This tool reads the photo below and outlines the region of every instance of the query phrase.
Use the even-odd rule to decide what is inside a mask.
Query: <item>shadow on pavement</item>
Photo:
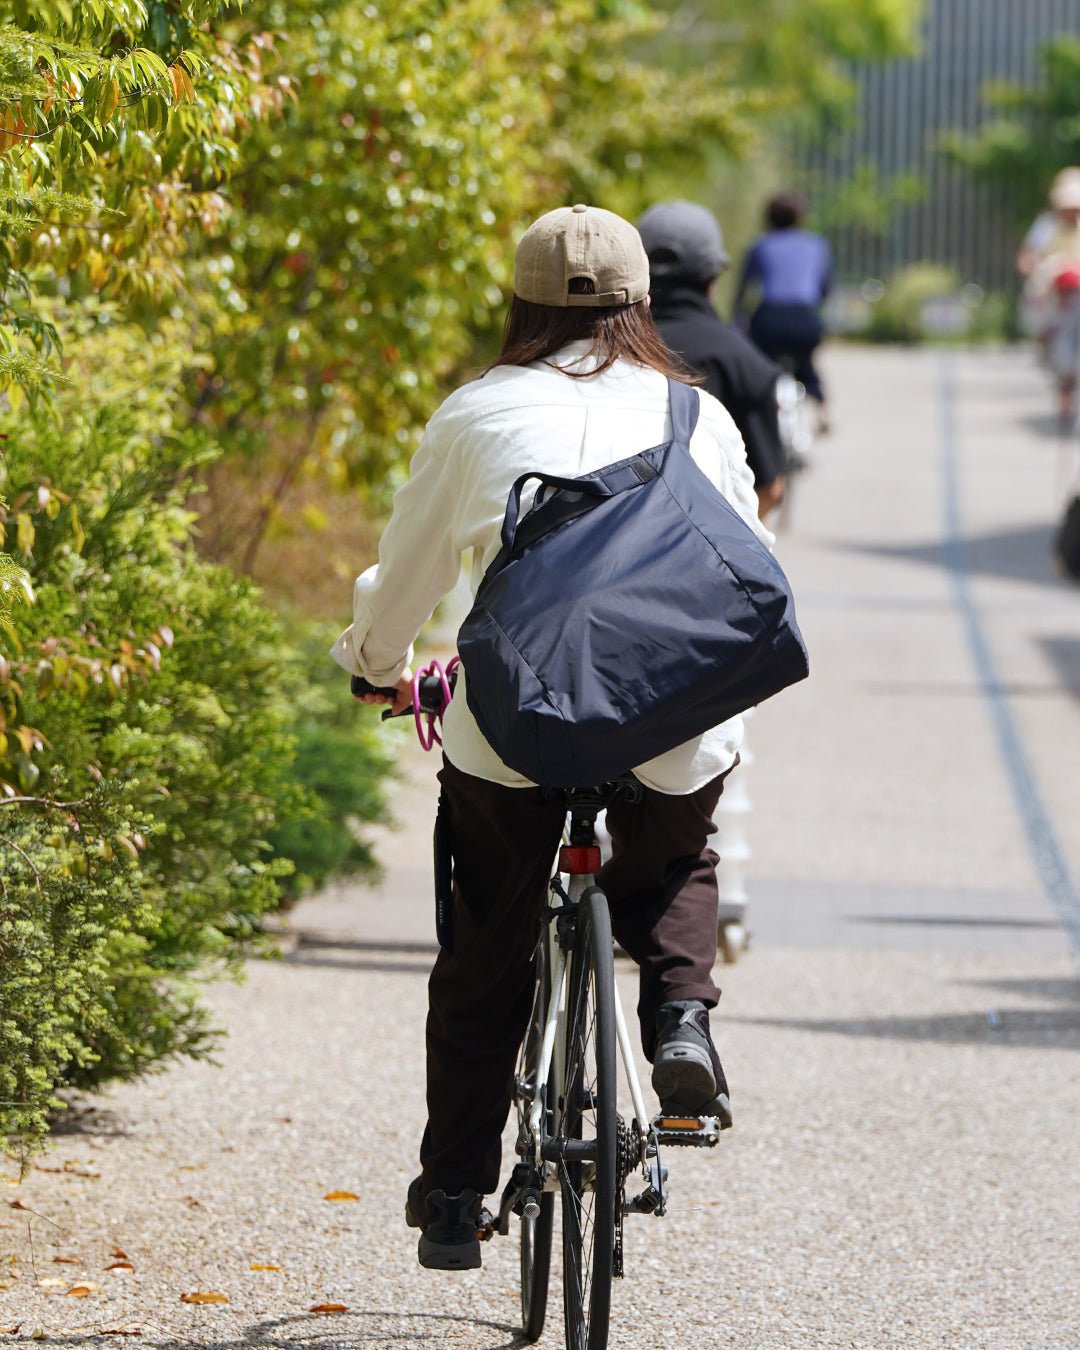
[[[849,914],[844,916],[845,922],[875,925],[925,925],[943,927],[1007,928],[1056,930],[1060,925],[1056,919],[1034,919],[1014,917],[966,915],[891,914]]]
[[[1044,637],[1037,639],[1037,643],[1057,672],[1061,687],[1075,697],[1080,698],[1080,639],[1063,637]],[[1077,601],[1080,605],[1080,588],[1077,592]]]
[[[428,975],[438,950],[435,942],[408,940],[372,940],[338,937],[299,929],[291,934],[294,946],[281,957],[286,965],[314,966],[372,972]],[[415,958],[393,960],[393,957]]]
[[[728,1017],[724,1020],[729,1023],[859,1037],[947,1044],[1010,1048],[1080,1050],[1080,1005],[1073,1009],[989,1009],[984,1012],[923,1017],[866,1019],[805,1019]]]
[[[69,1100],[65,1110],[50,1119],[49,1138],[76,1135],[94,1137],[123,1138],[129,1137],[131,1132],[118,1115],[111,1110],[86,1103],[80,1099]]]
[[[458,1346],[476,1350],[483,1343],[483,1350],[516,1350],[527,1343],[517,1327],[478,1318],[426,1312],[350,1309],[346,1312],[329,1314],[298,1313],[248,1324],[238,1336],[226,1338],[207,1333],[196,1336],[171,1334],[151,1321],[126,1324],[143,1330],[109,1331],[49,1335],[49,1345],[78,1347],[101,1343],[104,1335],[139,1335],[139,1344],[165,1350],[197,1343],[201,1350],[250,1350],[254,1347],[266,1347],[270,1350],[297,1350],[305,1346],[317,1350],[364,1350],[374,1346],[415,1345],[431,1342],[450,1350]],[[492,1335],[481,1342],[479,1333],[486,1330]]]
[[[1060,448],[1067,442],[1068,437],[1063,435],[1059,415],[1054,411],[1048,411],[1041,414],[1026,415],[1016,419],[1016,423],[1040,439],[1054,442],[1055,447]]]
[[[1060,590],[1068,585],[1058,574],[1053,561],[1052,548],[1058,521],[1049,519],[1045,524],[1028,525],[981,535],[968,536],[964,538],[965,569],[968,573],[1041,585]],[[843,544],[848,551],[943,568],[950,566],[943,539],[934,539],[921,544],[889,546],[864,543]]]
[[[1056,978],[1038,979],[1034,978],[969,980],[962,982],[977,987],[989,988],[1024,997],[1045,999],[1077,1004],[1080,1008],[1080,976],[1073,978]]]

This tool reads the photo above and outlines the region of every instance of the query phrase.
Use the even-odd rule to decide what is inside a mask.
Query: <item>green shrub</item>
[[[393,755],[389,740],[373,710],[357,703],[350,693],[348,677],[329,657],[328,651],[340,628],[310,623],[294,639],[298,659],[296,700],[291,728],[296,739],[295,757],[288,771],[292,782],[308,793],[307,808],[285,814],[267,834],[275,853],[292,860],[296,871],[280,880],[285,903],[333,879],[360,874],[377,875],[377,862],[357,829],[359,823],[386,820],[382,780],[392,771]]]
[[[881,288],[881,297],[871,303],[868,324],[858,335],[871,341],[885,343],[960,342],[972,343],[1008,340],[1016,335],[1015,307],[1008,296],[995,292],[986,295],[978,286],[962,285],[960,274],[956,269],[935,264],[921,263],[898,269]]]
[[[297,890],[292,864],[270,841],[295,814],[331,832],[346,802],[356,816],[380,814],[377,781],[386,761],[364,726],[345,733],[351,765],[338,762],[335,800],[322,803],[293,766],[299,722],[304,747],[318,739],[319,683],[249,582],[199,560],[190,544],[196,520],[186,504],[196,467],[214,451],[203,437],[176,431],[173,400],[184,349],[166,333],[149,345],[137,332],[96,326],[78,332],[67,344],[83,354],[58,421],[27,421],[9,431],[0,483],[8,499],[0,545],[28,572],[36,603],[15,608],[0,645],[0,1132],[39,1136],[57,1088],[138,1075],[176,1054],[206,1055],[216,1037],[196,986],[199,977],[238,966],[266,911]],[[325,838],[303,862],[311,881],[370,862],[361,847],[348,840],[332,855]]]
[[[899,269],[885,283],[883,296],[872,307],[869,326],[865,335],[870,341],[912,343],[922,342],[927,335],[924,325],[924,310],[928,302],[956,294],[961,286],[960,274],[953,269],[935,264],[919,264]]]

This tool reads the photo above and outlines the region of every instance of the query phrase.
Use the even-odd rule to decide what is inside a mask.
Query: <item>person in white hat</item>
[[[1080,168],[1070,167],[1059,171],[1050,190],[1051,220],[1038,232],[1033,225],[1018,260],[1018,269],[1027,268],[1022,299],[1025,327],[1037,338],[1043,359],[1056,379],[1058,420],[1063,429],[1071,429],[1076,415],[1076,394],[1080,369]]]
[[[1049,194],[1049,209],[1040,213],[1027,231],[1016,259],[1016,268],[1023,278],[1029,277],[1050,252],[1053,240],[1062,228],[1068,229],[1076,225],[1076,213],[1080,208],[1080,167],[1070,166],[1059,171],[1055,176]]]
[[[332,652],[342,667],[377,687],[395,687],[394,710],[409,706],[411,644],[441,598],[457,583],[464,551],[473,551],[473,591],[497,552],[508,494],[517,477],[536,469],[567,477],[583,475],[670,439],[668,377],[694,382],[661,340],[649,312],[649,263],[635,227],[607,210],[581,204],[545,213],[523,236],[515,254],[514,287],[499,358],[482,376],[455,391],[432,416],[380,543],[379,563],[356,580],[352,622]],[[453,839],[453,951],[441,950],[430,977],[427,1031],[427,1124],[420,1147],[421,1174],[409,1187],[405,1219],[420,1230],[419,1261],[429,1268],[459,1270],[482,1264],[475,1222],[482,1198],[498,1187],[501,1133],[510,1109],[515,1059],[531,1009],[531,966],[565,809],[501,762],[481,734],[460,691],[445,713],[441,800]],[[720,997],[711,974],[716,955],[717,855],[707,846],[724,778],[737,761],[743,728],[736,717],[634,770],[645,789],[641,803],[618,803],[607,815],[614,853],[598,877],[610,900],[615,938],[640,965],[640,1033],[663,1106],[706,1112],[730,1124],[727,1083],[710,1034],[708,1011]],[[773,541],[759,521],[753,480],[738,431],[721,403],[703,392],[690,450],[696,462],[762,541]]]

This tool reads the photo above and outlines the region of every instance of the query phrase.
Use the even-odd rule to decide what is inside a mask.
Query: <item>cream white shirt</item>
[[[412,658],[412,643],[438,603],[457,584],[465,551],[472,550],[472,594],[500,547],[500,533],[511,486],[521,474],[538,469],[561,476],[579,477],[671,438],[667,383],[660,373],[624,361],[584,379],[570,378],[554,366],[590,369],[596,364],[585,341],[572,343],[552,358],[524,367],[499,367],[454,392],[433,415],[411,465],[409,481],[395,494],[392,515],[380,542],[378,563],[355,580],[353,621],[330,652],[340,666],[381,686],[393,685]],[[696,463],[765,543],[772,545],[773,537],[758,521],[757,501],[740,434],[727,411],[710,394],[700,391],[700,414],[689,448]],[[743,736],[738,716],[634,769],[645,785],[675,796],[692,792],[732,766]],[[446,757],[462,772],[516,787],[530,783],[498,760],[468,709],[462,677],[443,724]],[[531,485],[527,485],[521,510],[528,509]]]

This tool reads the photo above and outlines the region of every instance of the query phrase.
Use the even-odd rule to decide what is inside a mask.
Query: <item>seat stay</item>
[[[564,1056],[561,1031],[564,1024],[568,965],[566,952],[554,944],[555,948],[550,994],[536,1073],[534,1097],[530,1107],[529,1128],[534,1162],[540,1170],[543,1135],[543,1119],[546,1101],[544,1089],[549,1080],[554,1060],[556,1081],[562,1081]],[[559,1102],[552,1105],[558,1115],[560,1109]]]
[[[632,1104],[643,1142],[648,1138],[650,1117],[647,1113],[641,1086],[635,1063],[633,1047],[621,1001],[616,988],[615,1012],[617,1043]]]

